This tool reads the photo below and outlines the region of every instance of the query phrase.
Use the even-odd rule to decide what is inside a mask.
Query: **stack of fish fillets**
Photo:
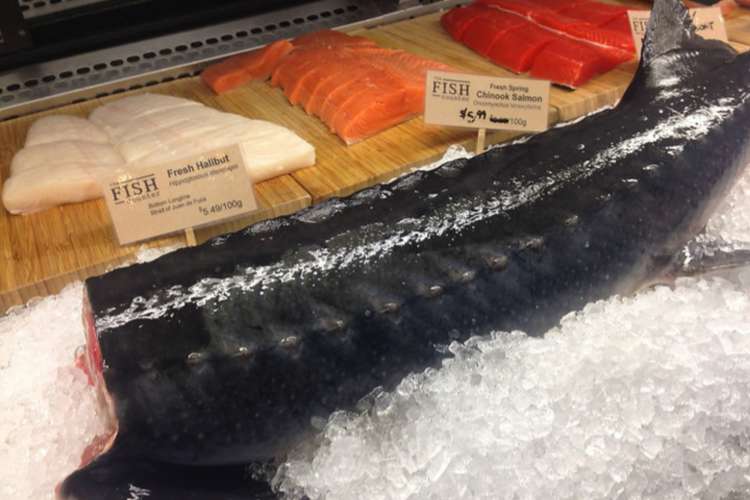
[[[129,170],[199,154],[213,149],[237,144],[241,149],[248,173],[253,182],[258,182],[315,164],[315,151],[311,145],[286,128],[266,121],[249,119],[238,115],[218,111],[188,99],[152,94],[141,94],[112,102],[95,109],[87,119],[73,116],[58,115],[41,118],[32,125],[27,135],[25,146],[13,158],[9,176],[3,187],[2,197],[5,208],[12,213],[29,213],[64,204],[94,199],[102,196],[101,185],[103,179],[117,173],[127,174]]]

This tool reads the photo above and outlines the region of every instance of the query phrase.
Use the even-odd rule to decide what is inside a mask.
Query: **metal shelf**
[[[135,89],[198,74],[201,69],[212,62],[230,55],[262,46],[278,39],[294,37],[303,33],[324,29],[372,26],[419,15],[467,2],[452,0],[442,0],[428,3],[361,0],[322,0],[289,8],[197,29],[164,36],[25,67],[0,75],[0,121],[42,110]],[[80,3],[91,0],[66,0],[71,3]]]
[[[25,19],[31,19],[42,16],[61,13],[69,10],[107,1],[108,0],[17,0],[20,6]]]

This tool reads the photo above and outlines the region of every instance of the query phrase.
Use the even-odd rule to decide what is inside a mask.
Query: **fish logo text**
[[[436,80],[432,84],[432,91],[433,95],[442,95],[453,96],[468,97],[469,95],[470,86],[468,82],[453,80]]]
[[[115,204],[120,204],[130,200],[132,198],[150,194],[159,190],[154,174],[121,182],[110,186],[110,190],[112,198]]]

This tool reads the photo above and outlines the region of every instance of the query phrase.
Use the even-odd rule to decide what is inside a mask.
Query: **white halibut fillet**
[[[11,175],[3,185],[2,198],[5,208],[12,213],[29,213],[68,203],[84,201],[103,196],[98,178],[117,172],[174,160],[222,147],[239,144],[250,178],[255,183],[315,164],[315,150],[311,145],[286,128],[266,121],[249,119],[235,114],[221,112],[190,100],[154,94],[141,94],[112,102],[95,109],[87,119],[63,115],[45,117],[35,122],[28,131],[25,147],[16,154],[11,165]]]
[[[84,118],[61,115],[45,117],[35,122],[29,129],[25,147],[18,151],[11,162],[10,175],[3,183],[2,196],[3,205],[11,214],[31,213],[67,203],[80,202],[101,197],[102,191],[98,178],[115,171],[125,171],[125,161],[108,140],[108,136],[98,127]]]
[[[37,120],[32,124],[27,133],[25,145],[27,147],[42,144],[53,143],[65,141],[80,141],[91,142],[101,144],[109,144],[109,139],[106,133],[99,127],[84,118],[67,115],[54,115],[41,118]]]

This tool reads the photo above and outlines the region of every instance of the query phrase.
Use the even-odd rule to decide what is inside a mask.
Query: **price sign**
[[[425,111],[424,118],[426,123],[482,129],[497,129],[527,131],[542,131],[547,129],[548,125],[550,83],[546,81],[516,78],[502,78],[434,71],[427,73]]]
[[[107,206],[119,241],[122,245],[179,231],[183,229],[213,224],[225,219],[233,218],[257,209],[252,183],[247,173],[242,155],[238,145],[210,151],[199,155],[157,165],[133,169],[101,181]]]

